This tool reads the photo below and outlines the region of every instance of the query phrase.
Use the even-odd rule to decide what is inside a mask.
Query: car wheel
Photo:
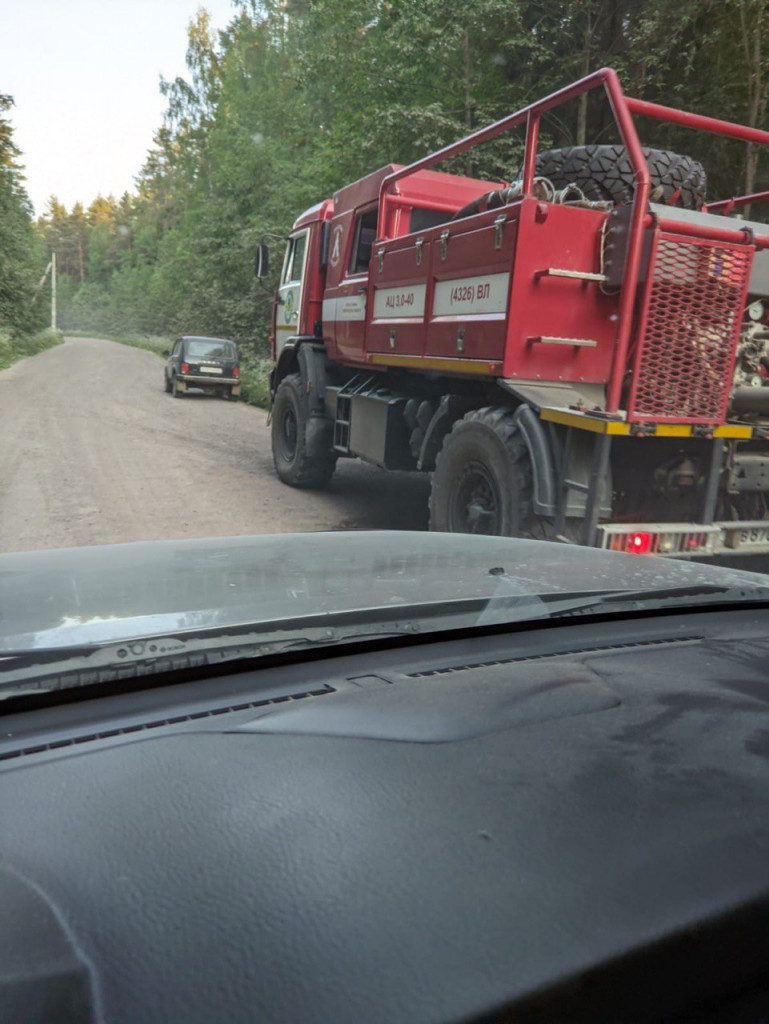
[[[274,465],[279,478],[290,486],[308,488],[321,488],[327,486],[334,472],[336,459],[331,451],[326,457],[310,456],[306,450],[306,431],[309,415],[307,399],[301,386],[301,377],[293,373],[282,380],[276,392],[271,415],[271,437]]]
[[[487,407],[472,411],[456,422],[446,437],[436,461],[430,496],[430,530],[444,532],[482,534],[496,536],[529,536],[532,502],[532,477],[527,448],[510,409]]]
[[[171,390],[174,398],[183,398],[186,393],[179,389],[176,375],[174,375],[172,379],[172,386]]]
[[[167,374],[164,374],[164,384],[165,392],[168,394],[172,393],[172,387],[171,382]]]

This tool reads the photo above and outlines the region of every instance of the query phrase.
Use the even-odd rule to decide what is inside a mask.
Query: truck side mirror
[[[261,281],[267,277],[269,261],[268,256],[268,249],[266,245],[260,243],[256,246],[254,266],[256,278]]]

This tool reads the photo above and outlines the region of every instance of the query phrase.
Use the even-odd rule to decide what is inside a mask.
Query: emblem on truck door
[[[338,225],[334,228],[331,252],[329,259],[329,262],[332,267],[336,267],[340,260],[340,245],[341,241],[342,225]]]
[[[289,290],[285,295],[284,306],[284,315],[285,323],[289,324],[292,319],[294,303],[294,299],[293,290]]]

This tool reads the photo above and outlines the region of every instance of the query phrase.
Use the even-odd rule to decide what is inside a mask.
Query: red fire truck
[[[434,530],[554,538],[612,549],[677,556],[769,550],[769,226],[734,215],[742,206],[769,198],[769,192],[706,203],[702,165],[685,156],[641,147],[633,116],[643,116],[752,143],[769,144],[769,133],[627,97],[612,69],[604,69],[407,167],[390,165],[346,187],[298,217],[291,232],[273,308],[272,442],[276,471],[292,487],[328,485],[339,457],[357,457],[382,467],[431,473],[430,526]],[[607,94],[622,144],[537,152],[540,117],[556,106],[596,88]],[[507,184],[435,171],[434,166],[519,126],[525,127],[525,153],[519,178]],[[266,265],[266,249],[258,248],[257,273]]]

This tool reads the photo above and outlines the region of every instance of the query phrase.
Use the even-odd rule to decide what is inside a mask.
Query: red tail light
[[[235,366],[232,372],[233,379],[234,378],[239,378],[239,367]]]
[[[650,552],[652,544],[652,534],[648,532],[636,532],[629,535],[626,550],[631,553],[642,554],[646,554]]]
[[[182,363],[180,367],[180,371],[184,374],[188,374],[189,372],[189,364],[185,363]]]

